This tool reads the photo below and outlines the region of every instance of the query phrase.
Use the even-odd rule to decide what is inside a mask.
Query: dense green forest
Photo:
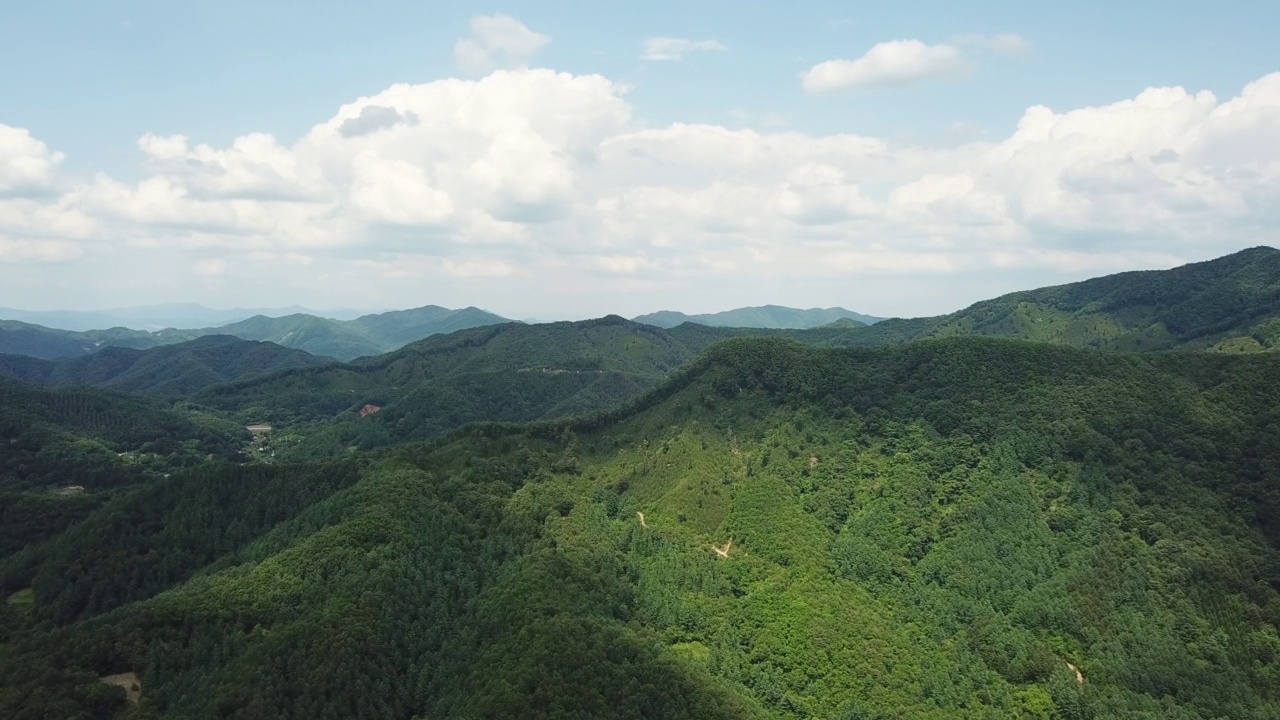
[[[277,436],[277,447],[298,460],[350,449],[364,449],[428,437],[473,421],[521,422],[612,409],[651,387],[692,358],[714,338],[691,346],[660,329],[611,316],[595,320],[529,325],[513,323],[476,328],[422,340],[394,352],[348,364],[292,370],[212,388],[195,396],[192,401],[230,413],[247,423],[265,421],[290,430]],[[357,413],[368,404],[381,410],[363,417]]]
[[[107,347],[91,355],[60,360],[47,360],[19,355],[0,355],[0,374],[29,383],[53,387],[92,386],[133,393],[183,397],[213,386],[283,370],[324,365],[333,362],[299,350],[289,350],[273,343],[241,340],[232,336],[208,335],[186,342],[143,350],[114,347]]]
[[[381,356],[330,364],[275,345],[215,337],[160,350],[114,350],[58,363],[7,357],[0,388],[0,718],[799,718],[1280,719],[1280,355],[1238,351],[1267,321],[1280,268],[1275,251],[1257,250],[1157,274],[1128,274],[996,299],[945,320],[834,323],[813,329],[727,328],[688,323],[665,329],[612,317],[576,323],[500,324],[434,336]],[[1121,333],[1079,332],[1106,317]],[[385,333],[414,321],[390,316]]]
[[[1139,351],[1208,348],[1225,352],[1250,352],[1275,348],[1280,337],[1280,249],[1256,247],[1217,259],[1161,271],[1128,272],[1055,287],[1019,292],[984,301],[952,314],[940,317],[885,321],[849,335],[845,344],[873,345],[955,335],[997,336],[1086,347]]]
[[[1280,366],[1271,355],[1110,353],[978,338],[925,341],[890,349],[819,349],[778,338],[744,338],[721,343],[618,412],[531,425],[485,424],[338,465],[206,466],[109,499],[66,530],[0,562],[0,584],[9,597],[0,712],[6,717],[303,717],[1270,718],[1280,709],[1280,596],[1277,592],[1280,486]],[[97,678],[135,672],[142,691],[137,705]]]

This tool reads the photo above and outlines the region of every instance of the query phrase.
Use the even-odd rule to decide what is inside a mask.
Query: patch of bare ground
[[[722,547],[713,545],[712,548],[717,555],[723,558],[728,558],[730,549],[731,549],[733,543],[733,539],[729,538],[726,544]]]
[[[121,687],[125,690],[128,701],[133,704],[138,703],[141,697],[142,691],[142,687],[140,678],[134,671],[100,677],[99,681],[105,683],[115,685]]]

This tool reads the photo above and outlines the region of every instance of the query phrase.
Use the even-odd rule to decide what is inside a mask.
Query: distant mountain
[[[510,322],[504,318],[476,308],[451,309],[435,306],[426,306],[421,308],[362,316],[350,321],[333,320],[302,314],[273,318],[260,316],[204,332],[218,332],[242,338],[272,342],[285,347],[300,349],[310,353],[346,361],[359,357],[379,355],[430,336],[468,328]]]
[[[120,327],[101,330],[79,331],[61,330],[12,320],[0,320],[0,353],[26,355],[39,358],[52,359],[83,356],[93,353],[105,347],[126,347],[140,349],[191,339],[196,336],[192,331],[176,331],[170,330],[154,333]]]
[[[661,311],[636,317],[634,321],[665,328],[673,328],[687,321],[711,326],[726,327],[792,329],[812,328],[830,324],[842,319],[849,319],[868,325],[880,322],[882,318],[865,315],[837,307],[825,308],[799,309],[773,305],[747,307],[715,313],[690,315],[675,311]]]
[[[183,342],[208,335],[230,335],[243,339],[269,342],[317,355],[346,361],[359,357],[385,353],[418,339],[466,328],[508,322],[505,318],[471,307],[456,310],[434,306],[361,316],[351,320],[338,320],[300,313],[280,317],[256,316],[222,326],[197,329],[169,329],[153,332],[117,327],[106,330],[69,331],[9,320],[0,321],[0,353],[55,359],[84,356],[108,347],[126,347],[141,349]]]
[[[174,303],[94,311],[31,311],[0,307],[0,319],[36,324],[55,329],[78,331],[117,327],[153,331],[167,328],[184,329],[197,329],[233,323],[258,315],[277,317],[299,313],[340,320],[354,319],[367,313],[362,311],[346,310],[316,311],[297,306],[285,308],[247,308],[215,309],[192,303]]]
[[[1257,247],[1205,262],[1190,264],[1168,270],[1126,272],[1069,284],[1013,293],[978,303],[950,315],[927,318],[888,320],[848,333],[847,344],[869,346],[904,342],[930,337],[969,335],[1003,337],[1074,346],[1133,351],[1156,351],[1176,349],[1209,349],[1227,352],[1245,352],[1275,349],[1280,345],[1280,249]]]
[[[0,374],[34,384],[54,387],[77,386],[95,386],[124,392],[176,396],[188,395],[208,387],[281,370],[327,364],[331,362],[300,350],[284,348],[268,342],[249,341],[226,335],[210,335],[186,342],[143,350],[119,347],[109,347],[91,355],[60,360],[47,360],[18,355],[0,355]]]
[[[380,344],[398,347],[438,334],[446,334],[465,329],[510,322],[506,319],[474,307],[469,307],[455,310],[432,305],[419,308],[365,315],[354,320],[352,324],[371,336],[379,339]]]

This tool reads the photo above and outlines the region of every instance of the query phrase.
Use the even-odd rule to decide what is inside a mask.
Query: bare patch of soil
[[[121,687],[125,690],[128,701],[132,704],[138,703],[141,697],[142,691],[141,678],[135,673],[131,672],[123,673],[100,677],[99,681],[105,683],[115,685]]]

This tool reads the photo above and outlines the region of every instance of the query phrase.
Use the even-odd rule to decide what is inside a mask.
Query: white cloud
[[[958,48],[947,44],[929,45],[913,38],[879,43],[855,60],[836,59],[816,64],[802,75],[802,83],[805,90],[812,93],[854,88],[903,86],[957,73],[965,67],[964,57]]]
[[[646,60],[663,61],[677,61],[683,59],[684,55],[694,52],[719,51],[727,51],[727,47],[715,40],[695,40],[667,37],[654,37],[643,41],[641,58]]]
[[[550,42],[549,37],[530,29],[518,20],[506,14],[474,16],[470,22],[472,37],[457,39],[454,50],[455,61],[463,71],[474,74],[483,74],[498,66],[523,67],[533,56]]]
[[[178,136],[140,138],[146,159],[136,180],[59,176],[59,156],[25,131],[10,129],[2,167],[22,194],[0,198],[0,260],[26,268],[83,266],[85,288],[109,282],[149,290],[145,268],[169,261],[174,287],[261,282],[293,292],[326,275],[326,302],[411,304],[431,287],[433,303],[475,287],[463,304],[508,297],[512,311],[531,315],[530,298],[595,313],[603,299],[642,298],[648,309],[699,294],[721,303],[751,302],[750,288],[830,284],[852,293],[881,277],[899,278],[881,289],[909,309],[918,297],[903,290],[909,278],[928,274],[936,284],[1011,268],[1020,273],[1095,273],[1213,256],[1249,245],[1280,242],[1280,73],[1261,78],[1229,100],[1176,88],[1153,88],[1113,104],[1069,110],[1029,107],[1008,137],[929,147],[876,137],[735,129],[705,124],[637,125],[620,86],[604,77],[523,69],[497,71],[481,79],[396,85],[346,104],[291,145],[254,133],[215,148]],[[44,159],[40,162],[4,163],[15,157]],[[828,295],[825,303],[858,302]]]
[[[973,64],[965,49],[976,49],[1008,57],[1026,57],[1033,52],[1033,44],[1027,39],[1012,33],[991,35],[970,34],[958,36],[949,43],[930,45],[916,39],[904,39],[879,43],[855,60],[837,59],[818,63],[801,75],[802,85],[807,92],[819,93],[845,89],[906,86],[963,73]]]
[[[34,138],[28,130],[0,124],[0,195],[47,188],[51,183],[58,167],[63,159],[62,153],[50,151],[44,143]]]

